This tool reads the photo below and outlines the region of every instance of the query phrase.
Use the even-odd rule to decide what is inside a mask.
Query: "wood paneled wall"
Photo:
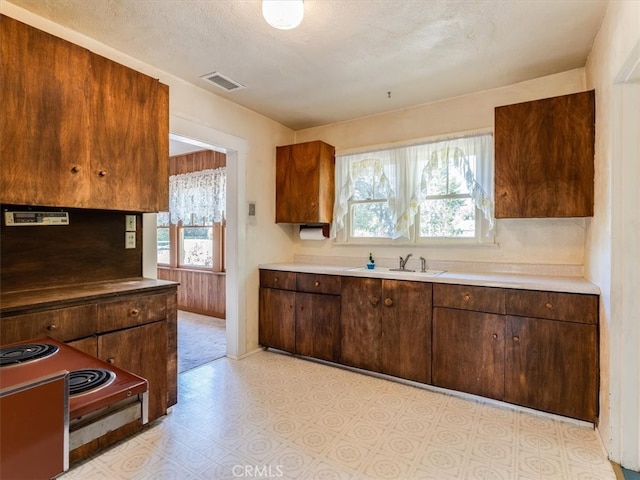
[[[16,227],[3,225],[0,229],[0,286],[3,292],[104,281],[142,276],[142,219],[140,214],[136,214],[136,249],[125,249],[125,212],[79,209],[66,209],[43,207],[30,207],[11,205],[2,205],[2,211],[64,211],[69,212],[70,225]]]
[[[220,318],[226,318],[226,274],[222,272],[212,272],[192,270],[179,268],[158,267],[158,278],[179,282],[178,293],[178,309],[213,316]],[[226,166],[226,154],[209,150],[170,157],[170,175],[174,175],[208,169],[214,169]]]
[[[164,267],[158,267],[158,279],[175,281],[181,283],[178,287],[178,309],[221,318],[226,318],[226,274],[215,272],[202,272],[193,270],[175,269]]]

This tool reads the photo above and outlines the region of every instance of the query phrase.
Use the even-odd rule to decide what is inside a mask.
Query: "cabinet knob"
[[[392,306],[393,304],[393,300],[391,298],[387,298],[384,300],[384,304],[387,306]]]
[[[463,298],[464,301],[469,301],[471,297],[470,296],[468,293],[465,293],[462,298]]]
[[[80,167],[75,165],[71,168],[71,173],[75,173],[74,174],[79,172],[80,171]]]
[[[553,308],[553,304],[550,302],[546,302],[545,305],[546,308],[551,309]]]
[[[375,306],[376,305],[379,303],[379,298],[376,296],[371,296],[369,299],[371,304]]]
[[[101,177],[105,177],[107,174],[106,170],[101,170],[98,172],[98,176]]]
[[[53,331],[57,329],[58,328],[56,324],[50,324],[50,325],[46,327],[48,331]]]
[[[278,277],[274,277],[274,283],[278,283],[279,282],[279,278]]]
[[[498,336],[495,332],[492,336],[493,339],[497,339]]]
[[[319,281],[315,281],[314,284],[315,287],[319,287],[320,286],[320,282]]]
[[[505,191],[504,191],[503,192],[502,191],[500,195],[501,197],[505,197],[509,194]]]
[[[139,312],[140,313],[138,309],[132,309],[130,312],[131,316],[138,316]]]
[[[519,336],[513,336],[513,341],[515,342],[519,342],[520,340]]]
[[[107,361],[107,363],[112,364],[116,363],[115,362],[115,359],[113,358],[108,358]]]

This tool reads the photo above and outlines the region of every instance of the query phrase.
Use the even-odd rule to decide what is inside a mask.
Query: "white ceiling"
[[[274,30],[261,18],[261,0],[9,0],[14,4],[95,39],[127,54],[266,116],[296,130],[374,114],[502,86],[583,66],[608,4],[608,0],[305,0],[305,17],[300,27],[289,31]],[[229,94],[199,77],[215,70],[247,87]]]

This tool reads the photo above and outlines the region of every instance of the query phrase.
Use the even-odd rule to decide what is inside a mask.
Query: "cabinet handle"
[[[497,339],[497,337],[498,337],[496,333],[495,332],[492,336],[493,339]]]
[[[314,284],[315,287],[319,287],[320,286],[320,282],[319,281],[315,281]]]
[[[465,293],[463,296],[463,300],[465,301],[469,301],[471,297],[470,296],[468,293]]]
[[[79,167],[75,165],[71,168],[71,173],[74,173],[75,174],[79,172],[80,171],[80,167]]]
[[[47,330],[50,331],[56,330],[58,328],[56,324],[49,324],[51,325],[47,326]]]
[[[379,303],[379,298],[376,296],[371,296],[369,299],[371,304],[375,306],[376,305]]]
[[[274,277],[274,283],[278,283],[279,282],[279,278],[278,277]]]
[[[520,341],[520,337],[518,336],[513,336],[513,340],[514,342],[518,342]]]
[[[393,304],[393,300],[391,298],[387,298],[384,300],[384,304],[387,306],[392,306]]]
[[[106,170],[101,170],[98,172],[98,176],[101,177],[105,177],[107,174]]]
[[[132,309],[130,312],[131,316],[138,316],[139,312],[140,313],[138,309]]]
[[[107,361],[107,363],[112,364],[116,363],[115,362],[115,359],[113,358],[108,358]]]
[[[545,305],[546,308],[551,309],[553,308],[553,304],[550,302],[546,302]]]

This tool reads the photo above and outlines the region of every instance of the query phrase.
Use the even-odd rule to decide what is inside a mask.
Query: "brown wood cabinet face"
[[[167,372],[166,368],[168,335],[166,322],[162,321],[98,336],[98,358],[147,379],[149,386],[149,418],[150,422],[166,414],[167,394]]]
[[[438,307],[433,310],[433,355],[432,376],[433,384],[443,387],[496,399],[502,399],[504,394],[505,356],[505,317],[500,315],[443,308]]]
[[[433,287],[433,300],[434,306],[452,308],[482,312],[505,314],[505,290],[499,288],[483,287],[463,285],[440,284],[436,283]]]
[[[297,223],[304,224],[331,223],[333,214],[334,193],[335,153],[335,148],[321,141],[315,141],[278,147],[276,151],[276,223]]]
[[[431,313],[432,285],[428,283],[390,280],[383,280],[382,318],[381,339],[381,371],[387,374],[423,383],[431,383]]]
[[[293,353],[295,350],[296,339],[295,310],[296,294],[294,291],[273,289],[269,288],[260,288],[259,311],[259,343],[264,346],[271,347]]]
[[[596,325],[598,318],[598,296],[568,293],[541,291],[506,290],[507,308],[507,313],[514,315],[569,321]]]
[[[315,274],[297,273],[296,282],[296,290],[299,292],[320,293],[327,294],[340,295],[341,291],[341,277],[333,275]]]
[[[114,302],[102,303],[97,306],[98,332],[106,332],[166,319],[167,313],[166,294],[159,294],[155,295],[137,296]]]
[[[91,128],[92,174],[91,178],[92,206],[96,208],[130,211],[157,211],[159,180],[159,163],[163,161],[163,171],[166,171],[168,182],[168,151],[160,153],[160,134],[157,115],[162,99],[158,81],[98,55],[91,54],[91,67],[92,93],[91,98]],[[161,184],[164,190],[164,178]]]
[[[593,216],[594,187],[595,91],[574,94],[495,108],[495,218],[566,217]]]
[[[96,305],[82,305],[77,306],[0,318],[0,345],[50,336],[59,341],[66,342],[93,335],[96,331]]]
[[[296,353],[329,361],[339,361],[340,355],[340,317],[341,301],[340,296],[297,292],[295,300],[296,306],[296,328]]]
[[[382,281],[378,279],[366,278],[342,277],[341,313],[341,350],[340,355],[341,363],[352,366],[376,372],[380,372],[381,362],[381,313],[380,304],[382,297]]]
[[[598,412],[597,397],[598,391],[597,326],[533,318],[507,316],[507,334],[505,355],[507,367],[505,374],[505,401],[591,422],[596,422]]]
[[[0,130],[2,134],[0,145],[0,203],[31,205],[66,206],[86,205],[89,198],[89,113],[88,102],[89,82],[86,74],[89,69],[89,51],[3,15],[0,19]]]
[[[275,271],[267,270],[260,270],[260,287],[289,290],[296,290],[296,273],[292,272]]]
[[[91,336],[83,339],[67,342],[67,346],[68,345],[87,354],[97,358],[98,356],[97,336]]]

